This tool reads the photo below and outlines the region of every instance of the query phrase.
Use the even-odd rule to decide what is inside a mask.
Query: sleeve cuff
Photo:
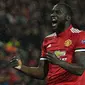
[[[76,49],[75,52],[84,52],[85,51],[85,47],[84,49]]]
[[[47,60],[47,58],[40,58],[40,60]]]

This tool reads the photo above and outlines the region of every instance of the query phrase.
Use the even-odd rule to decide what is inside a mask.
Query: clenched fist
[[[22,62],[19,56],[14,56],[10,61],[9,66],[19,69],[21,69],[22,63]]]

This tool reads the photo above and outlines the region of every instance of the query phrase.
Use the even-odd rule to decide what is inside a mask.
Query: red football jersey
[[[48,51],[55,53],[56,56],[61,60],[65,61],[69,63],[70,63],[74,62],[72,61],[74,56],[72,55],[76,52],[81,51],[85,51],[85,32],[72,27],[72,25],[70,25],[70,27],[66,30],[58,35],[55,33],[52,34],[46,37],[45,38],[42,45],[42,52],[40,60],[46,60],[45,55]],[[47,85],[85,85],[85,71],[82,76],[78,76],[73,74],[62,68],[58,65],[49,64],[49,71],[46,79],[47,83]]]

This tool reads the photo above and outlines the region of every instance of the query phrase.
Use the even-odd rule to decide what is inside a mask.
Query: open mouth
[[[52,17],[52,26],[56,26],[57,24],[57,17]]]
[[[57,20],[53,21],[52,22],[52,26],[56,26],[57,24]]]

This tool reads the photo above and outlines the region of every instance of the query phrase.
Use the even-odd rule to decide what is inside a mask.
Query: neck
[[[71,22],[69,21],[65,23],[65,29],[64,30],[68,28],[70,26]]]
[[[68,21],[64,23],[60,23],[57,28],[56,33],[59,34],[67,29],[68,29],[68,28],[70,25],[71,24],[70,21]]]
[[[56,34],[59,34],[69,28],[69,27],[71,23],[72,22],[68,21],[64,23],[62,23],[62,22],[58,24],[55,28],[54,30],[53,28],[53,32],[56,32]]]

